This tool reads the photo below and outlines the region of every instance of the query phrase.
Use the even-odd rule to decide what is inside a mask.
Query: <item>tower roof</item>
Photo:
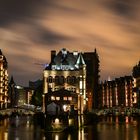
[[[79,64],[84,65],[85,65],[85,62],[81,53],[80,52],[78,59],[77,60],[77,64],[81,65]]]
[[[11,84],[15,85],[14,79],[13,76],[11,76],[10,83]]]
[[[85,65],[85,62],[81,53],[80,53],[76,63],[76,67],[80,68],[78,67]]]

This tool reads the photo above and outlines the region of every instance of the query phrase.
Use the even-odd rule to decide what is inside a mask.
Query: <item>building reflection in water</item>
[[[140,128],[139,127],[140,125],[138,124],[140,121],[139,122],[138,118],[125,116],[119,116],[118,118],[118,116],[113,119],[107,118],[103,121],[97,124],[97,132],[101,132],[100,137],[99,139],[103,139],[105,140],[107,139],[122,140],[120,139],[125,140],[139,140],[140,138],[140,133],[138,132]]]
[[[82,129],[78,131],[67,132],[53,133],[46,132],[42,131],[40,127],[38,126],[33,125],[31,118],[32,117],[27,117],[23,118],[19,117],[10,119],[7,119],[0,121],[0,140],[94,140],[111,140],[109,139],[118,140],[139,140],[140,138],[140,119],[137,117],[130,117],[126,116],[128,117],[107,117],[102,119],[101,122],[93,124],[93,125],[85,127]]]

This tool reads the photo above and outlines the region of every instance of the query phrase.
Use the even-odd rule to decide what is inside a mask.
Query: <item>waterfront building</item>
[[[45,101],[43,97],[43,111],[45,111],[44,108],[47,110],[47,105],[49,105],[50,101],[55,103],[60,106],[60,110],[67,111],[72,111],[73,109],[79,113],[77,114],[83,114],[84,109],[87,107],[87,103],[86,86],[86,64],[82,53],[78,53],[77,51],[71,52],[67,51],[66,49],[62,49],[57,54],[56,51],[51,51],[51,61],[49,65],[45,68],[43,76],[44,80],[44,92],[46,99]],[[44,105],[45,103],[46,107]]]
[[[132,89],[133,85],[133,80],[132,76],[123,76],[125,77],[116,78],[115,80],[109,81],[105,81],[105,82],[100,84],[100,95],[101,107],[108,107],[106,108],[115,107],[132,107],[134,104],[133,99],[134,101],[133,97],[133,93]]]
[[[86,64],[86,82],[88,101],[88,107],[89,111],[90,111],[95,108],[98,108],[100,103],[99,100],[99,77],[100,79],[99,73],[100,69],[99,71],[99,57],[97,52],[95,48],[95,51],[93,52],[84,52],[83,54],[84,60]]]
[[[5,56],[3,54],[1,50],[0,51],[0,109],[4,109],[8,107],[9,100],[8,97],[8,70],[7,72],[8,68],[8,63]]]
[[[28,106],[31,102],[31,98],[33,94],[33,90],[32,90],[28,87],[24,87],[19,85],[15,85],[14,88],[12,86],[11,90],[12,90],[10,94],[12,96],[9,96],[11,100],[11,107],[21,106],[26,105],[28,104]]]
[[[140,108],[140,60],[139,63],[135,66],[134,66],[132,71],[133,79],[133,101],[135,106],[139,108]]]
[[[26,104],[26,89],[25,91],[24,87],[17,85],[16,88],[18,94],[17,98],[18,98],[17,102],[17,106],[21,106],[25,104]]]

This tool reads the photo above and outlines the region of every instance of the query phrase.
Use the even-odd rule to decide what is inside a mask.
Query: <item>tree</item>
[[[31,100],[31,104],[35,105],[36,106],[42,106],[42,102],[43,88],[43,83],[41,83],[35,90]]]

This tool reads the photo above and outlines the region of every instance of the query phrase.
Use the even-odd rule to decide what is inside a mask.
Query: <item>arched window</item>
[[[67,78],[67,83],[70,84],[71,82],[71,77],[69,75]]]
[[[76,84],[77,80],[75,76],[70,77],[69,75],[67,78],[67,83],[70,84]]]
[[[64,84],[65,79],[64,76],[60,76],[59,78],[59,82],[61,85]]]
[[[72,82],[71,80],[72,84],[76,84],[76,77],[74,76],[72,76]]]
[[[55,76],[55,84],[57,84],[58,86],[59,82],[59,76]]]
[[[48,79],[48,83],[52,83],[53,81],[53,80],[52,76],[49,76]]]

